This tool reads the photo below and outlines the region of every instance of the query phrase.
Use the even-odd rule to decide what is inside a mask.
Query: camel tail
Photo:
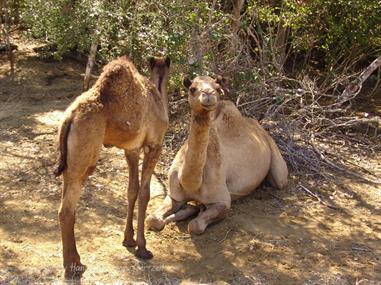
[[[72,117],[67,117],[60,126],[58,138],[58,153],[59,151],[56,167],[54,171],[54,175],[57,177],[61,175],[66,168],[67,164],[67,141],[72,121]]]

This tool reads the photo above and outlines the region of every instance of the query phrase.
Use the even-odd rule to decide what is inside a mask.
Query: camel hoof
[[[146,249],[139,249],[135,252],[135,256],[141,259],[147,260],[153,258],[153,253]]]
[[[136,247],[137,244],[135,240],[133,239],[124,239],[122,245],[128,248],[132,248]]]
[[[64,276],[66,280],[77,280],[81,278],[83,273],[86,271],[87,267],[87,266],[82,264],[79,262],[75,263],[73,263],[65,269],[65,274]]]
[[[188,232],[192,235],[198,235],[202,234],[205,230],[205,228],[201,227],[201,226],[197,220],[192,220],[188,225]]]
[[[162,231],[165,226],[165,222],[163,220],[150,215],[151,216],[148,216],[146,220],[146,224],[148,228],[149,229],[155,231]]]

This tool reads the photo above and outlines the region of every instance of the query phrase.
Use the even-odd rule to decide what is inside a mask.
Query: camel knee
[[[146,186],[141,188],[138,194],[139,202],[140,205],[147,205],[149,201],[150,197],[150,190],[149,185]]]
[[[227,205],[218,203],[219,204],[214,204],[207,206],[207,209],[199,214],[199,216],[191,221],[188,225],[188,231],[190,234],[194,234],[198,235],[203,233],[206,229],[209,224],[224,219],[227,215],[229,211],[229,207]]]
[[[149,229],[155,231],[159,231],[163,230],[165,226],[165,222],[164,219],[158,217],[152,214],[148,216],[146,220],[146,224],[148,228]]]
[[[213,211],[210,214],[210,222],[212,222],[220,220],[226,218],[230,209],[230,204],[229,206],[225,204],[221,203],[216,203],[211,206],[207,206],[207,210]]]
[[[219,213],[218,217],[216,218],[221,218],[221,219],[226,217],[227,216],[230,209],[231,208],[224,204],[218,204],[216,207]]]
[[[148,203],[148,202],[150,198],[150,194],[148,193],[141,193],[143,194],[139,194],[139,203],[143,205],[149,204]]]
[[[60,224],[75,223],[75,211],[71,209],[65,208],[64,208],[61,206],[58,212],[58,216],[60,223]]]
[[[129,203],[136,201],[138,194],[138,185],[135,185],[137,186],[128,189],[128,199]]]
[[[199,219],[195,218],[188,224],[188,232],[192,235],[198,235],[202,234],[205,230],[207,226],[207,224],[206,222]]]
[[[76,187],[64,187],[63,195],[58,213],[59,220],[61,224],[74,223],[75,223],[75,210],[80,194],[80,188]],[[74,189],[78,191],[73,191]]]

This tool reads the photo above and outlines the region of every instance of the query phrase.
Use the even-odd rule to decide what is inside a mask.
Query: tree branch
[[[360,92],[363,84],[367,79],[375,70],[381,66],[381,56],[380,56],[372,62],[368,67],[364,69],[356,80],[356,82],[348,85],[343,92],[340,97],[342,98],[340,101],[341,104],[357,96]]]

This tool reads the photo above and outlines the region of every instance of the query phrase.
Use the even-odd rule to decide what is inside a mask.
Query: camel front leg
[[[147,207],[150,197],[150,181],[155,167],[160,155],[161,150],[161,146],[154,146],[152,147],[148,147],[144,157],[143,164],[140,188],[138,194],[138,217],[137,236],[137,240],[136,240],[138,248],[136,252],[136,256],[143,259],[149,259],[153,257],[152,253],[146,249],[146,240],[144,234],[144,227],[146,211]]]
[[[138,171],[139,157],[139,150],[134,151],[128,152],[126,150],[125,154],[128,165],[129,171],[129,175],[128,194],[127,192],[128,200],[128,205],[126,225],[124,236],[123,245],[126,247],[136,247],[136,241],[134,240],[133,217],[134,209],[137,198],[139,187],[139,175]]]
[[[191,205],[186,205],[186,202],[179,202],[173,199],[167,195],[162,204],[153,214],[149,215],[146,222],[149,229],[156,231],[161,231],[167,223],[173,221],[177,221],[185,219],[198,211],[198,208],[194,206],[197,210],[192,208],[191,209]],[[183,209],[185,205],[186,209]]]
[[[200,207],[192,205],[187,204],[183,206],[182,207],[179,211],[168,216],[164,219],[164,223],[167,224],[171,222],[175,222],[184,220],[191,216],[195,215],[195,214],[199,213],[200,209]]]
[[[216,222],[225,218],[228,212],[230,207],[229,207],[224,203],[216,203],[214,204],[210,204],[206,205],[206,209],[203,211],[201,211],[199,215],[188,224],[188,232],[191,234],[196,234],[198,235],[203,233],[208,225],[214,222]]]

